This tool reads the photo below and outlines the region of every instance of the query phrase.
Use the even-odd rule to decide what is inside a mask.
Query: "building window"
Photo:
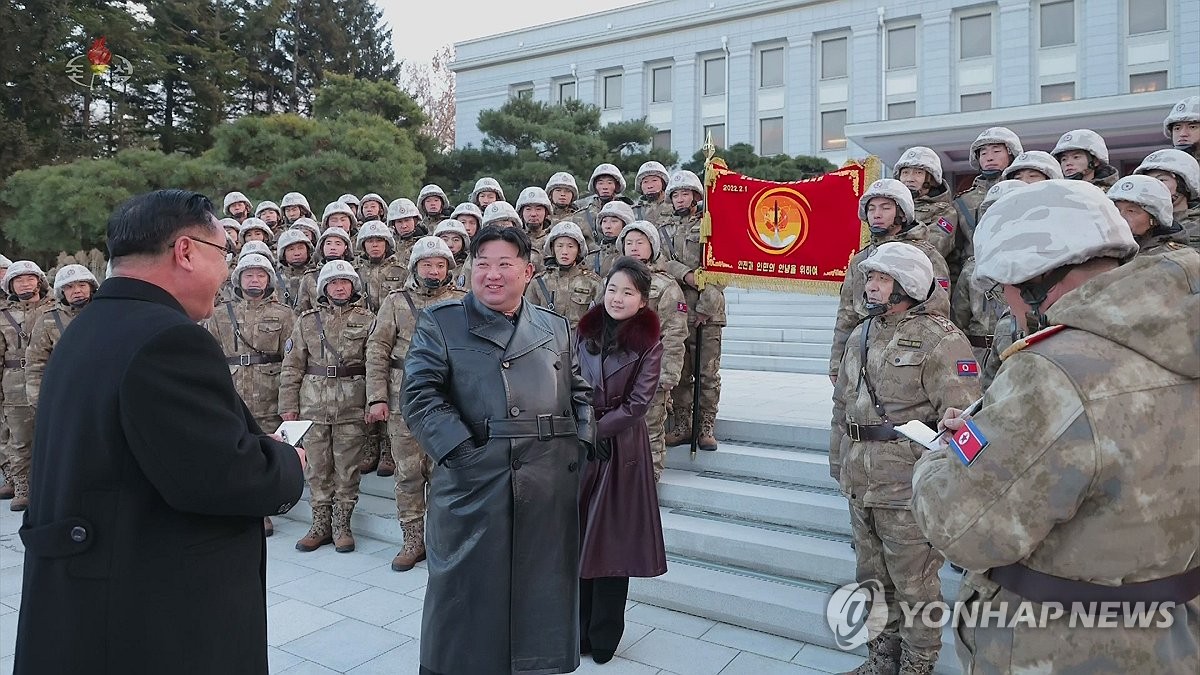
[[[969,94],[960,96],[960,112],[972,112],[990,109],[992,107],[990,91],[981,93]]]
[[[718,58],[706,59],[704,62],[703,75],[704,79],[703,86],[703,94],[707,96],[710,95],[721,95],[725,94],[725,71],[726,65],[724,56]]]
[[[1129,0],[1127,4],[1128,8],[1128,19],[1129,35],[1138,35],[1146,33],[1165,31],[1167,27],[1167,0],[1136,0]]]
[[[915,67],[917,63],[916,56],[916,26],[910,26],[887,30],[887,66],[889,70]]]
[[[826,150],[836,150],[846,148],[847,143],[844,130],[846,123],[846,109],[821,112],[821,149]]]
[[[530,85],[522,85],[512,88],[512,98],[527,100],[532,100],[533,96],[533,87]]]
[[[961,17],[959,24],[959,41],[960,59],[965,59],[990,56],[992,52],[992,18],[990,14]]]
[[[1075,96],[1075,82],[1068,82],[1041,86],[1041,102],[1046,103],[1067,101],[1074,100]]]
[[[720,148],[725,148],[725,125],[723,123],[719,124],[705,125],[703,129],[705,137],[701,139],[701,145],[705,142],[709,134],[711,133],[714,145]]]
[[[577,98],[576,93],[576,81],[568,81],[566,82],[560,82],[557,87],[558,101],[560,104]]]
[[[782,86],[785,82],[785,57],[783,48],[773,48],[760,51],[760,75],[759,84],[760,88]]]
[[[916,101],[907,101],[888,104],[887,109],[888,119],[891,120],[912,118],[916,117]]]
[[[1064,0],[1066,1],[1043,2],[1040,7],[1040,46],[1044,48],[1073,44],[1075,40],[1075,16],[1073,0]]]
[[[1157,71],[1155,72],[1135,74],[1130,76],[1130,93],[1140,93],[1158,91],[1163,90],[1167,88],[1167,71]]]
[[[670,102],[672,99],[672,70],[670,66],[651,69],[651,99],[652,103]]]
[[[670,151],[671,149],[671,130],[659,130],[654,133],[651,145],[652,149]]]
[[[622,107],[622,75],[617,74],[603,77],[603,109],[616,109]]]
[[[821,79],[846,77],[848,72],[847,65],[847,38],[824,39],[821,43]]]
[[[782,117],[773,117],[760,120],[760,133],[759,154],[765,156],[782,154],[784,150],[783,136],[784,126]]]

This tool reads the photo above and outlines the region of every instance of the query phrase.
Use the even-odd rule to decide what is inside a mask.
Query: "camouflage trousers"
[[[918,527],[911,511],[904,509],[872,508],[850,503],[850,509],[856,564],[856,579],[859,583],[874,579],[881,584],[888,607],[888,616],[884,634],[899,634],[904,648],[917,655],[935,659],[941,647],[941,631],[938,627],[918,625],[903,626],[899,602],[906,602],[910,607],[918,603],[942,602],[939,573],[945,558],[931,546]]]
[[[281,417],[277,414],[276,415],[264,416],[255,416],[254,419],[259,426],[263,433],[268,434],[274,433],[276,429],[278,429],[282,421]]]
[[[702,417],[716,418],[721,386],[720,367],[723,326],[708,323],[703,326],[701,349],[701,368],[700,373],[701,385],[699,406]],[[688,337],[685,343],[685,355],[679,383],[672,391],[672,411],[676,419],[683,420],[690,426],[692,413],[693,381],[697,328],[689,325]]]
[[[6,476],[11,477],[28,477],[31,461],[31,449],[33,440],[35,408],[29,405],[0,405],[0,421],[8,436],[2,448],[4,469]]]
[[[314,424],[304,436],[303,445],[306,452],[308,465],[305,474],[311,493],[310,501],[313,506],[331,505],[335,503],[353,505],[358,501],[360,478],[358,467],[365,439],[366,425],[361,422],[334,424]]]
[[[432,462],[411,434],[401,415],[396,412],[389,416],[387,423],[388,436],[395,465],[395,496],[399,523],[407,523],[421,520],[425,517],[426,507],[426,492],[432,469]]]
[[[670,401],[666,390],[658,388],[647,412],[645,418],[648,429],[650,450],[654,465],[654,474],[656,478],[661,475],[664,466],[666,450],[665,445],[666,424],[671,416],[669,412]]]
[[[364,445],[364,458],[369,457],[374,464],[383,453],[390,453],[390,445],[388,441],[389,434],[386,422],[376,422],[368,425],[366,432],[366,441]]]

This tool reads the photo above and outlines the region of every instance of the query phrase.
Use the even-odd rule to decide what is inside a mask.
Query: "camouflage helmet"
[[[439,238],[444,234],[453,234],[457,235],[462,239],[464,252],[469,250],[471,238],[464,224],[456,219],[450,218],[441,221],[434,229],[433,236],[438,236]]]
[[[498,182],[493,177],[484,177],[477,180],[470,196],[470,201],[476,204],[479,193],[486,191],[493,191],[497,196],[497,201],[505,201],[504,193]]]
[[[226,230],[232,229],[238,231],[240,234],[241,224],[234,218],[227,217],[219,220],[218,222],[219,226]]]
[[[887,178],[874,181],[860,199],[859,206],[859,219],[864,222],[868,220],[867,215],[867,207],[871,199],[877,197],[885,197],[890,199],[894,202],[901,213],[902,220],[905,224],[914,222],[915,216],[915,208],[912,194],[906,186],[896,179]]]
[[[442,257],[447,261],[448,271],[453,271],[458,263],[448,245],[439,236],[428,235],[420,238],[413,244],[408,263],[409,279],[417,278],[417,268],[420,261],[427,258]]]
[[[340,213],[346,215],[353,223],[356,218],[354,211],[347,203],[340,201],[331,202],[326,206],[322,215],[321,224],[322,228],[329,228],[328,220],[332,215]]]
[[[1005,195],[996,202],[979,222],[974,234],[974,247],[977,261],[976,278],[1007,285],[1017,285],[1056,269],[1101,257],[1123,259],[1139,251],[1130,229],[1111,200],[1089,183],[1065,180],[1050,180],[1031,184]]]
[[[394,235],[391,229],[384,222],[377,220],[371,220],[364,224],[359,230],[357,234],[357,246],[356,250],[361,254],[366,255],[365,246],[366,240],[370,238],[380,238],[386,241],[387,247],[385,255],[389,255],[396,250],[396,244]]]
[[[515,205],[515,209],[519,214],[524,207],[528,205],[539,205],[545,207],[548,214],[553,208],[547,193],[542,187],[532,186],[522,190]]]
[[[44,294],[50,290],[46,275],[42,269],[33,261],[25,260],[18,260],[10,264],[2,282],[4,291],[7,296],[13,296],[12,285],[13,280],[20,276],[32,274],[38,277],[40,290]]]
[[[388,205],[386,201],[377,193],[368,193],[362,197],[359,207],[360,214],[364,205],[369,201],[373,201],[379,204],[381,213],[385,213]]]
[[[624,227],[635,221],[636,217],[631,206],[624,201],[612,200],[603,205],[597,216],[597,224],[605,217],[615,217],[621,220]]]
[[[922,146],[915,146],[905,151],[893,167],[893,175],[898,176],[902,168],[916,168],[924,170],[930,177],[935,185],[940,184],[943,179],[943,171],[940,159],[937,153],[930,148]]]
[[[259,230],[264,234],[265,240],[268,244],[274,241],[274,234],[270,227],[263,221],[256,217],[250,217],[243,221],[239,229],[239,243],[246,244],[246,234],[252,230]]]
[[[465,202],[457,205],[451,215],[451,219],[457,220],[460,215],[465,214],[474,216],[481,223],[483,218],[483,213],[476,204],[469,202]]]
[[[1006,127],[991,127],[982,132],[971,145],[969,155],[969,161],[972,168],[977,171],[982,171],[978,156],[981,148],[986,145],[997,144],[1005,145],[1013,159],[1024,151],[1019,137]]]
[[[481,227],[485,227],[503,220],[511,220],[514,227],[522,227],[522,221],[513,206],[505,201],[497,201],[488,205],[484,211]]]
[[[1028,184],[1018,180],[1009,179],[999,181],[989,189],[982,200],[978,210],[979,217],[982,217],[991,206],[993,204],[1002,197],[1012,191],[1024,187]]]
[[[0,254],[0,269],[7,269],[12,263],[12,261],[4,255]]]
[[[1076,129],[1062,135],[1051,153],[1057,159],[1061,159],[1060,155],[1066,152],[1074,150],[1086,152],[1096,159],[1099,164],[1108,165],[1109,155],[1104,139],[1097,133],[1089,129]]]
[[[1156,151],[1147,156],[1139,166],[1135,169],[1134,174],[1143,174],[1156,170],[1169,172],[1175,174],[1187,192],[1186,198],[1190,201],[1200,198],[1200,164],[1191,154],[1177,149],[1171,148]]]
[[[387,223],[390,224],[397,220],[408,218],[420,218],[421,214],[418,208],[410,199],[404,198],[399,198],[394,200],[388,205],[387,212]]]
[[[616,166],[610,163],[600,163],[593,171],[589,180],[589,188],[595,193],[595,183],[597,179],[603,176],[607,176],[613,178],[617,184],[616,194],[622,193],[627,189],[626,181],[621,172]]]
[[[927,300],[931,294],[934,278],[932,264],[928,256],[918,248],[908,243],[896,241],[881,244],[866,258],[857,265],[865,277],[871,271],[886,274],[899,284],[905,294],[919,302]]]
[[[640,166],[636,175],[635,183],[640,190],[642,179],[648,176],[658,176],[663,182],[664,188],[670,182],[670,177],[666,169],[660,162],[654,161],[647,161]]]
[[[253,204],[242,192],[234,191],[225,195],[223,202],[223,212],[227,215],[229,215],[229,209],[234,203],[244,202],[247,206],[247,211],[253,208]]]
[[[239,258],[238,262],[230,276],[230,281],[235,293],[241,298],[241,276],[244,271],[253,268],[260,269],[266,272],[269,278],[268,288],[274,288],[277,283],[277,276],[274,264],[268,257],[257,253],[250,253]]]
[[[238,260],[248,255],[254,254],[261,255],[269,259],[274,263],[275,261],[275,254],[271,249],[269,245],[260,241],[252,241],[247,243],[238,251]]]
[[[443,205],[443,209],[449,204],[449,200],[442,188],[435,184],[429,184],[422,187],[420,191],[416,202],[418,209],[423,216],[432,215],[427,213],[424,204],[427,197],[435,196],[441,198]]]
[[[337,200],[356,210],[360,204],[360,201],[358,197],[350,193],[347,193],[340,196]]]
[[[278,215],[282,218],[282,209],[273,201],[266,200],[259,203],[254,212],[254,217],[260,217],[261,213],[267,210],[275,210]]]
[[[697,201],[704,199],[704,187],[699,177],[693,172],[686,170],[681,170],[674,173],[667,184],[666,193],[668,200],[672,197],[675,192],[684,189],[689,189],[695,192]]]
[[[1060,162],[1054,156],[1047,152],[1034,150],[1023,152],[1017,156],[1011,164],[1002,172],[1002,179],[1011,179],[1018,171],[1029,169],[1040,172],[1048,179],[1063,179],[1063,175]]]
[[[617,250],[620,255],[625,255],[624,251],[625,241],[629,233],[635,231],[642,233],[649,239],[652,251],[650,261],[653,262],[659,258],[661,247],[661,239],[657,228],[653,223],[643,220],[637,220],[626,224],[621,231],[617,239]]]
[[[1163,133],[1166,138],[1172,139],[1172,126],[1177,123],[1182,122],[1200,122],[1200,96],[1190,96],[1180,101],[1173,107],[1164,120],[1163,125]]]
[[[310,258],[315,250],[314,244],[304,233],[301,229],[294,227],[282,232],[276,245],[276,259],[283,260],[285,249],[294,244],[304,244],[308,250]]]
[[[361,278],[351,263],[347,261],[338,259],[324,263],[318,275],[318,294],[321,298],[325,298],[325,288],[330,281],[341,279],[349,280],[352,284],[354,294],[360,294],[362,289],[362,282]]]
[[[310,217],[312,213],[311,208],[307,199],[302,193],[292,191],[284,195],[279,205],[284,208],[291,206],[300,206]]]
[[[575,178],[570,173],[560,171],[552,175],[545,186],[546,193],[550,193],[556,188],[565,188],[570,190],[577,200],[579,192]]]
[[[543,246],[543,253],[546,258],[554,258],[553,248],[553,244],[556,239],[563,237],[567,237],[573,240],[578,244],[579,250],[578,258],[582,258],[586,253],[588,249],[587,242],[579,225],[571,221],[564,220],[559,222],[552,227]]]
[[[292,225],[292,229],[308,231],[312,233],[314,240],[320,237],[321,233],[321,227],[316,221],[308,217],[299,217]]]
[[[1107,195],[1112,202],[1126,201],[1139,205],[1153,217],[1159,226],[1170,228],[1174,220],[1173,215],[1172,196],[1163,183],[1152,177],[1144,175],[1131,175],[1123,178],[1116,182],[1108,191]]]
[[[78,264],[69,264],[58,270],[55,276],[53,288],[56,299],[61,303],[65,303],[65,287],[71,283],[80,282],[90,283],[93,293],[98,289],[99,284],[93,273],[85,266]]]
[[[333,238],[337,238],[343,241],[346,245],[347,253],[353,250],[354,244],[348,232],[342,228],[336,227],[329,227],[319,237],[315,248],[319,255],[323,255],[323,246],[326,240]]]

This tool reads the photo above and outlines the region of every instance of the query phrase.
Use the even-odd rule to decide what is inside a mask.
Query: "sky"
[[[645,0],[510,0],[501,3],[494,0],[451,0],[440,4],[444,11],[425,6],[418,0],[376,0],[393,32],[395,54],[398,60],[427,62],[443,45],[616,8],[636,4]],[[422,8],[414,12],[414,7]]]

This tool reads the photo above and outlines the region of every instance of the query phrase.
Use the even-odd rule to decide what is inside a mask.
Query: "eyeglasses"
[[[236,251],[232,243],[227,239],[224,245],[219,245],[194,237],[189,236],[186,238],[190,239],[194,242],[203,244],[217,249],[228,255],[234,255]],[[179,240],[178,238],[167,247],[172,249]]]

